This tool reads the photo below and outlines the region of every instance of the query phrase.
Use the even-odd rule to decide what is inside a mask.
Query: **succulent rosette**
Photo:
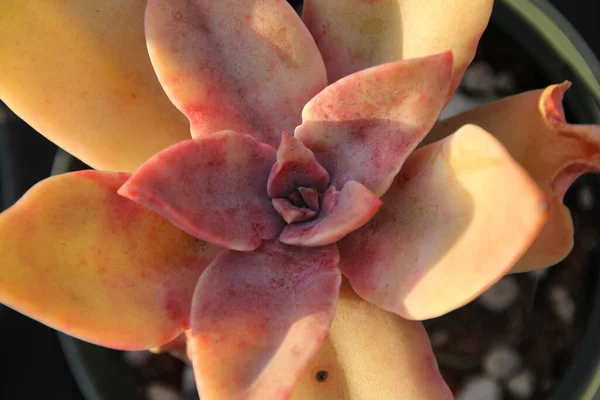
[[[453,397],[438,371],[426,334],[419,320],[440,316],[468,302],[507,273],[547,267],[564,258],[572,246],[572,220],[561,199],[577,176],[600,166],[600,127],[566,123],[561,103],[568,82],[514,96],[443,121],[437,120],[470,63],[491,14],[492,0],[306,0],[302,18],[284,0],[147,0],[67,1],[7,0],[0,5],[0,99],[47,137],[96,169],[54,176],[33,187],[18,203],[0,215],[0,301],[52,327],[92,343],[119,349],[145,349],[185,343],[202,399],[443,399]]]

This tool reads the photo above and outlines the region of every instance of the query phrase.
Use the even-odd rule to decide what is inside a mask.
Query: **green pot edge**
[[[575,29],[557,9],[546,1],[510,0],[499,0],[530,24],[539,34],[573,70],[584,83],[600,106],[600,62],[585,41]]]

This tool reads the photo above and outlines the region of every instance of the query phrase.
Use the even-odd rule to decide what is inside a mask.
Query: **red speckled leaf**
[[[188,328],[192,297],[196,280],[221,249],[212,246],[182,232],[160,216],[118,195],[117,191],[129,175],[94,171],[84,171],[52,177],[36,185],[15,205],[0,215],[0,302],[63,332],[100,345],[121,349],[144,349],[165,344]]]
[[[303,105],[326,86],[326,72],[321,56],[310,34],[291,6],[284,0],[149,0],[146,12],[146,36],[150,57],[160,81],[171,100],[190,119],[193,136],[201,136],[217,131],[230,129],[251,134],[261,142],[277,147],[282,130],[292,131],[300,122],[300,115]]]
[[[181,142],[159,153],[146,162],[118,192],[124,196],[156,211],[181,229],[197,237],[226,248],[245,251],[253,250],[259,246],[262,239],[271,239],[279,233],[284,223],[273,207],[266,192],[266,188],[269,171],[275,161],[275,148],[259,143],[250,136],[228,131],[224,131],[207,136]]]
[[[492,10],[493,0],[304,0],[303,19],[314,37],[325,61],[330,82],[363,69],[392,61],[422,57],[452,49],[455,57],[452,75],[452,93],[458,85],[464,72],[474,57],[478,42],[488,23]]]
[[[285,227],[280,236],[281,241],[290,245],[311,246],[321,246],[334,243],[353,231],[361,227],[373,217],[381,206],[382,202],[365,187],[356,181],[348,181],[340,193],[332,185],[323,196],[320,213],[318,217],[308,221],[295,223]]]
[[[524,170],[510,156],[497,140],[479,127],[466,125],[448,138],[417,150],[410,156],[390,189],[382,199],[383,205],[377,215],[366,225],[338,243],[341,256],[340,267],[358,294],[366,300],[382,308],[410,319],[425,319],[438,316],[463,305],[474,298],[510,270],[535,239],[547,218],[543,194]]]
[[[391,63],[361,71],[345,78],[326,88],[307,104],[302,113],[303,124],[296,129],[295,136],[314,152],[318,160],[331,175],[331,184],[342,188],[347,181],[354,180],[360,182],[379,197],[385,193],[407,157],[430,130],[444,106],[450,83],[452,63],[452,54],[448,52],[425,58]]]
[[[495,135],[517,161],[526,169],[546,195],[548,202],[549,220],[532,246],[515,267],[512,272],[518,272],[543,268],[557,263],[566,257],[573,245],[573,224],[569,210],[562,204],[564,194],[577,177],[586,172],[600,171],[600,125],[575,125],[566,122],[562,105],[563,95],[571,84],[567,82],[557,85],[552,85],[544,90],[538,90],[516,95],[464,113],[437,124],[426,140],[430,142],[446,136],[465,123],[475,123]]]
[[[339,255],[335,245],[317,248],[304,248],[289,246],[276,242],[265,242],[254,252],[224,251],[209,267],[202,276],[195,291],[192,312],[192,331],[189,339],[190,353],[201,398],[275,400],[288,398],[303,369],[319,348],[327,332],[334,314],[341,280],[338,268]]]
[[[305,187],[314,188],[321,192],[326,191],[330,178],[328,172],[319,164],[311,150],[294,137],[284,132],[277,153],[277,161],[270,172],[267,190],[270,197],[275,198],[279,197],[284,198],[290,196],[292,192],[300,187]]]

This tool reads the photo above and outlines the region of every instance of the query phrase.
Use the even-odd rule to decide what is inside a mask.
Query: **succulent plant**
[[[490,16],[493,0],[305,0],[302,20],[284,0],[47,0],[5,0],[0,7],[0,99],[40,132],[96,169],[53,176],[35,186],[15,205],[0,215],[0,302],[61,331],[90,342],[117,349],[163,349],[189,356],[202,399],[443,399],[453,397],[439,373],[421,320],[441,315],[467,303],[507,273],[547,267],[566,257],[572,245],[572,220],[561,198],[577,176],[600,166],[600,127],[566,123],[561,103],[568,82],[513,97],[437,122],[471,60]]]

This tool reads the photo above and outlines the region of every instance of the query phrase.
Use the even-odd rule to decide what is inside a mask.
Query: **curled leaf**
[[[573,244],[573,225],[570,213],[562,202],[564,194],[577,177],[586,172],[600,172],[600,125],[584,125],[570,124],[566,122],[562,105],[563,96],[570,85],[569,81],[546,88],[517,95],[466,112],[438,123],[425,140],[430,143],[449,134],[455,129],[467,123],[473,123],[479,125],[494,135],[507,149],[513,158],[522,165],[544,192],[548,202],[549,219],[539,236],[528,251],[514,268],[513,272],[527,271],[546,267],[561,261],[571,251]]]

